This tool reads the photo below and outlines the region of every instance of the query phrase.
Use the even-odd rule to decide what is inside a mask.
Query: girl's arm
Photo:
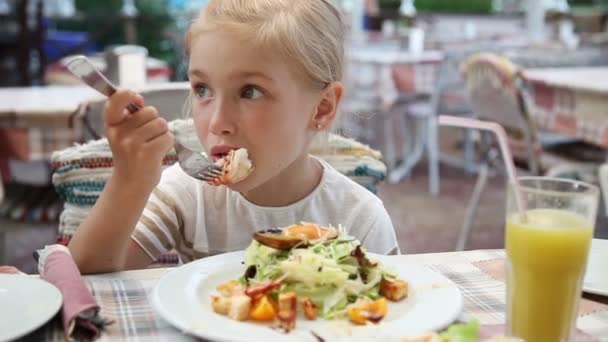
[[[108,101],[104,115],[105,129],[113,154],[114,170],[102,193],[88,216],[78,228],[68,246],[73,257],[82,273],[93,273],[145,267],[153,261],[130,237],[142,213],[150,194],[160,179],[162,160],[167,151],[171,149],[174,141],[166,122],[153,107],[146,107],[133,114],[129,114],[125,108],[131,101],[143,107],[143,98],[131,92],[122,90],[114,94]]]

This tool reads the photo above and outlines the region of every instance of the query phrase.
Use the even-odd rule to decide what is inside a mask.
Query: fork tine
[[[214,176],[211,176],[203,174],[200,174],[196,177],[199,179],[208,182],[214,181],[214,180],[218,178]]]
[[[218,178],[220,175],[215,174],[207,172],[203,172],[199,174],[202,176],[208,178]]]
[[[221,167],[215,164],[213,164],[209,166],[209,170],[211,170],[216,171],[221,173],[222,171],[223,173],[223,167]]]
[[[206,172],[213,174],[218,176],[223,174],[224,172],[223,168],[213,167],[209,167]]]

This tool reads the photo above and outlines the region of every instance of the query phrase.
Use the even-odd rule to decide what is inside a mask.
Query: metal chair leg
[[[387,112],[383,113],[384,117],[383,119],[384,131],[384,156],[388,169],[391,170],[396,167],[396,163],[395,140],[394,131],[392,123],[392,112]]]
[[[425,140],[424,136],[425,132],[420,132],[426,129],[421,129],[419,120],[416,120],[416,127],[415,131],[416,136],[413,147],[409,153],[404,154],[405,159],[401,162],[403,163],[388,174],[388,183],[396,183],[405,177],[409,175],[412,169],[415,165],[421,158],[423,154],[425,145]]]
[[[402,161],[408,160],[407,159],[414,147],[415,139],[415,131],[416,122],[410,118],[407,114],[403,113],[397,116],[401,127],[400,127],[402,134],[403,141],[402,152]],[[412,129],[412,122],[414,127]]]
[[[463,148],[465,171],[470,174],[474,174],[477,169],[475,158],[475,147],[473,139],[473,135],[474,131],[470,129],[464,129],[464,139]]]
[[[477,211],[482,193],[487,183],[488,175],[488,167],[485,163],[479,166],[477,181],[467,207],[465,217],[457,243],[456,247],[456,251],[463,251],[469,238]]]
[[[439,146],[437,130],[438,130],[438,124],[435,117],[433,116],[426,120],[426,124],[427,128],[426,130],[427,144],[426,142],[428,157],[429,187],[429,192],[433,195],[439,194],[440,181],[439,174]]]

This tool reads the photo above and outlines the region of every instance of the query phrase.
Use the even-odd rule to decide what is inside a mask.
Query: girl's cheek
[[[208,125],[206,121],[201,117],[199,116],[195,116],[194,119],[194,125],[198,138],[203,142],[205,141],[208,135]]]

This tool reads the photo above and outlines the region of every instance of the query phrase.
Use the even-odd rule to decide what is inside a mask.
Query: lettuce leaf
[[[468,323],[456,324],[449,326],[447,330],[439,335],[446,341],[449,342],[478,342],[479,322],[475,320]]]

